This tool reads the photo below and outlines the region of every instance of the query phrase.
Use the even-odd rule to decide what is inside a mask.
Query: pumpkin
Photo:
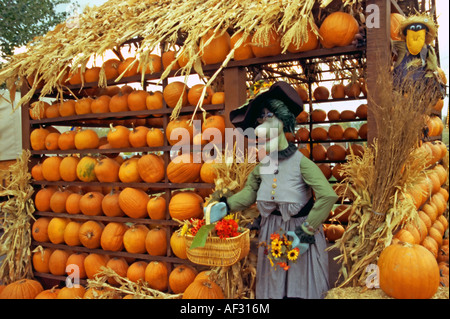
[[[162,57],[156,54],[150,54],[149,57],[149,61],[147,67],[147,69],[143,73],[147,74],[151,74],[161,72],[162,68]]]
[[[62,276],[66,274],[66,263],[68,258],[70,254],[68,251],[61,249],[55,249],[52,253],[49,258],[49,269],[50,273],[56,276]]]
[[[57,299],[76,299],[83,298],[84,294],[85,294],[86,290],[83,286],[79,285],[75,285],[72,287],[65,287],[61,288],[57,295]]]
[[[31,174],[32,178],[36,181],[40,181],[44,180],[44,178],[42,172],[42,165],[39,161],[37,164],[33,165],[32,169],[31,170]]]
[[[137,254],[141,254],[146,252],[145,241],[149,229],[144,225],[135,224],[126,230],[123,237],[123,242],[125,250],[130,253]]]
[[[124,93],[121,92],[123,91],[119,91],[118,93],[112,96],[110,101],[109,104],[109,111],[112,112],[124,112],[129,111],[128,102],[128,94]]]
[[[163,97],[166,104],[169,108],[174,108],[181,99],[181,105],[182,107],[188,105],[188,92],[189,88],[188,87],[185,83],[179,81],[175,81],[166,85],[163,90]]]
[[[59,172],[61,180],[69,182],[72,182],[78,180],[78,177],[76,172],[77,170],[77,166],[80,160],[78,157],[74,156],[67,156],[63,158],[62,159],[59,166]]]
[[[91,112],[94,113],[108,113],[110,110],[109,106],[111,99],[111,97],[107,95],[103,95],[93,100],[91,104]]]
[[[156,220],[161,220],[166,219],[166,199],[162,196],[153,196],[148,200],[147,207],[147,212],[150,218]]]
[[[152,147],[160,147],[164,145],[165,137],[164,139],[164,134],[160,129],[156,128],[150,128],[147,134],[146,138],[147,146]]]
[[[388,295],[394,298],[401,299],[427,299],[432,297],[436,292],[439,286],[439,269],[435,257],[425,248],[420,245],[402,244],[399,243],[388,246],[381,253],[377,263],[379,270],[379,280],[380,288]]]
[[[103,63],[102,66],[102,67],[104,70],[107,81],[108,80],[116,79],[119,75],[120,74],[118,70],[120,63],[121,63],[120,60],[116,59],[109,59]]]
[[[356,128],[352,127],[348,127],[344,130],[343,137],[346,140],[351,140],[358,139],[358,130]],[[350,144],[353,145],[359,145],[357,144]]]
[[[342,171],[342,165],[340,162],[333,167],[332,172],[333,177],[337,178],[336,179],[336,180],[341,181],[345,178],[345,173],[346,172]]]
[[[40,293],[44,290],[42,286],[38,281],[30,279],[21,279],[16,281],[9,283],[3,290],[0,294],[0,299],[33,299]]]
[[[125,215],[119,205],[119,192],[114,190],[110,190],[112,191],[105,195],[104,196],[104,197],[101,204],[103,213],[107,216],[110,217],[120,217]]]
[[[428,236],[427,235],[423,241],[422,241],[421,245],[431,252],[431,253],[436,259],[438,256],[438,252],[439,248],[437,243],[432,237]]]
[[[90,279],[94,279],[95,275],[101,271],[100,268],[102,267],[106,267],[107,261],[108,263],[109,257],[105,255],[95,253],[91,253],[85,257],[84,261],[84,265],[86,273],[87,278]]]
[[[49,222],[47,230],[49,239],[51,243],[56,244],[60,244],[64,242],[64,235],[65,229],[68,224],[71,221],[67,218],[57,217],[53,217]]]
[[[60,134],[59,132],[52,132],[48,134],[45,139],[45,146],[47,150],[58,150],[58,142]]]
[[[326,160],[327,156],[327,149],[321,144],[315,144],[312,150],[312,156],[315,161],[322,161]]]
[[[81,213],[79,202],[81,198],[83,195],[79,193],[71,193],[66,200],[66,212],[70,214],[77,214]]]
[[[171,217],[181,220],[185,220],[191,218],[200,218],[203,214],[203,205],[204,201],[200,196],[192,192],[181,192],[172,196],[171,200],[169,202],[169,213]]]
[[[62,157],[58,156],[52,156],[44,159],[42,163],[42,172],[43,176],[46,181],[57,181],[61,180],[61,177],[59,169],[62,159]]]
[[[60,150],[64,150],[75,149],[75,136],[77,133],[77,131],[66,131],[62,133],[61,133],[58,139],[58,147]]]
[[[150,92],[148,92],[148,94],[146,98],[146,108],[149,110],[157,110],[162,109],[164,105],[163,102],[163,96],[162,92],[158,91]],[[162,116],[162,114],[153,114],[153,116],[158,117]]]
[[[102,202],[104,195],[101,193],[96,191],[92,191],[85,194],[80,198],[79,205],[81,213],[85,215],[92,216],[97,216],[102,215]]]
[[[341,99],[345,98],[345,85],[341,83],[336,83],[338,84],[334,84],[331,89],[331,95],[333,99]]]
[[[400,29],[400,24],[405,20],[405,16],[401,14],[397,13],[391,13],[390,16],[390,34],[391,40],[396,41],[401,41],[402,39],[400,33],[399,35]]]
[[[96,158],[95,158],[91,156],[85,156],[80,159],[80,160],[77,165],[76,172],[77,176],[80,181],[87,182],[92,182],[97,180],[95,173],[95,166],[97,162]]]
[[[147,96],[150,94],[144,90],[134,90],[134,91],[128,94],[127,100],[128,108],[132,111],[136,111],[145,110],[147,109],[146,102]]]
[[[92,220],[88,220],[82,224],[79,230],[79,238],[81,243],[84,247],[92,249],[99,248],[100,246],[101,237],[103,230],[105,226],[101,223],[97,221]]]
[[[147,253],[152,256],[166,256],[167,252],[167,234],[165,228],[156,227],[151,229],[147,234],[145,241],[145,245]]]
[[[134,262],[128,267],[126,277],[131,281],[137,283],[141,282],[142,284],[145,280],[145,270],[148,264],[147,262],[143,261],[137,261],[135,262]]]
[[[359,96],[361,92],[361,88],[359,82],[349,82],[345,87],[345,94],[350,98],[355,98]]]
[[[212,142],[216,142],[223,143],[225,139],[225,130],[226,126],[224,117],[220,115],[212,115],[208,116],[202,124],[202,135],[205,140]]]
[[[84,265],[84,261],[88,253],[79,252],[75,252],[75,253],[70,254],[67,260],[66,265],[66,274],[73,277],[77,276],[80,278],[86,278],[86,273]]]
[[[175,255],[176,256],[181,259],[187,259],[186,247],[186,243],[183,235],[182,237],[179,232],[176,231],[172,233],[170,240],[170,246],[172,251]]]
[[[100,81],[99,80],[100,72],[101,67],[92,67],[86,69],[84,74],[84,79],[85,83],[96,82]]]
[[[186,265],[179,265],[174,268],[171,272],[169,276],[169,286],[173,293],[177,294],[184,293],[186,289],[195,279],[198,273],[193,267]]]
[[[105,227],[102,233],[100,243],[103,250],[116,251],[120,251],[124,248],[123,243],[123,238],[124,234],[128,228],[124,223],[116,222],[109,222]]]
[[[122,77],[129,77],[138,74],[138,66],[139,64],[135,57],[128,57],[123,61],[119,64],[118,69],[119,74],[124,76]]]
[[[295,138],[296,137],[298,141],[305,142],[309,140],[310,133],[308,129],[304,127],[300,127],[295,134]]]
[[[83,98],[76,101],[75,106],[75,111],[77,115],[89,114],[92,113],[91,108],[91,106],[93,99],[89,97],[85,97],[87,98]]]
[[[56,190],[55,188],[45,187],[47,188],[42,188],[36,192],[35,198],[34,203],[35,201],[35,208],[39,211],[51,211],[50,205],[50,201],[51,197]]]
[[[335,125],[331,125],[328,130],[328,136],[329,136],[331,140],[342,140],[344,137],[344,128],[339,124],[333,124]]]
[[[119,195],[119,205],[120,207],[126,215],[132,218],[144,218],[148,215],[147,212],[147,204],[149,197],[143,190],[138,188],[127,187],[121,191]]]
[[[345,231],[344,227],[342,225],[338,224],[332,224],[328,226],[326,230],[326,238],[331,242],[333,242],[341,238]]]
[[[368,109],[368,105],[366,104],[362,104],[358,106],[355,113],[356,113],[356,115],[359,119],[363,119],[363,120],[367,119]]]
[[[72,192],[69,190],[65,190],[61,189],[54,192],[50,199],[50,203],[49,201],[51,211],[55,212],[56,213],[65,213],[66,211],[66,201],[68,197]]]
[[[321,170],[327,180],[331,178],[332,174],[331,168],[329,164],[321,163],[323,164],[318,164],[319,169]]]
[[[317,101],[321,101],[328,100],[328,99],[330,95],[329,89],[323,86],[318,86],[318,87],[314,89],[313,94],[314,99]]]
[[[189,89],[188,94],[188,101],[189,105],[191,105],[195,106],[199,103],[200,99],[202,96],[203,91],[205,91],[205,93],[202,100],[202,105],[212,104],[211,103],[212,97],[214,93],[214,92],[211,87],[207,86],[207,87],[203,84],[195,84]]]
[[[119,170],[118,176],[120,181],[124,183],[137,183],[142,181],[142,177],[141,179],[138,168],[138,164],[139,158],[134,157],[126,160],[120,165]]]
[[[55,286],[50,289],[44,290],[37,295],[36,296],[34,299],[57,299],[57,294],[59,293],[60,289],[61,288],[55,288],[58,286]]]
[[[194,182],[198,180],[200,176],[200,172],[202,164],[196,161],[196,159],[192,153],[186,153],[178,156],[173,159],[167,166],[166,170],[167,176],[170,182],[175,183],[190,183]]]
[[[239,42],[245,32],[241,31],[240,31],[233,34],[230,39],[230,48],[234,48],[234,52],[233,59],[237,61],[242,60],[253,58],[255,57],[252,50],[251,45],[251,36],[246,36],[246,38],[242,40],[242,43],[238,46],[237,47],[238,40]]]
[[[211,104],[215,105],[218,104],[224,104],[225,102],[225,92],[214,92],[212,97],[211,100]]]
[[[114,257],[110,259],[109,259],[106,265],[106,267],[112,269],[117,275],[121,277],[125,277],[127,273],[128,268],[128,264],[124,257]],[[107,282],[112,285],[116,285],[120,284],[112,277],[109,277],[107,281],[109,281]]]
[[[170,65],[172,70],[174,71],[179,69],[181,67],[180,66],[176,60],[175,62],[176,56],[176,52],[172,50],[168,50],[170,51],[163,52],[161,56],[162,64],[164,69],[168,69]]]
[[[94,167],[94,171],[95,175],[99,182],[115,182],[119,181],[119,172],[120,164],[115,160],[108,157],[103,158],[99,159],[98,160]]]
[[[269,30],[267,35],[261,33],[260,36],[252,35],[252,41],[251,48],[253,53],[255,57],[260,57],[275,56],[281,54],[282,50],[281,43],[281,37],[275,27],[273,27]]]
[[[48,273],[50,272],[49,265],[49,261],[50,257],[53,252],[53,249],[49,248],[43,248],[42,250],[38,250],[32,254],[32,262],[34,270],[41,273]]]
[[[44,119],[45,117],[45,112],[46,108],[50,106],[50,104],[44,101],[37,101],[30,104],[29,113],[31,119],[36,120]]]
[[[168,268],[165,262],[156,261],[152,261],[148,263],[145,272],[145,280],[148,284],[150,288],[155,289],[161,291],[166,291],[168,288]]]
[[[129,134],[129,142],[132,147],[143,147],[147,146],[147,134],[149,130],[149,128],[145,126],[141,126],[135,127],[134,126]]]
[[[328,139],[328,131],[324,128],[320,126],[316,126],[318,127],[314,127],[311,131],[311,139],[314,141],[324,141]]]
[[[324,48],[332,48],[338,46],[346,46],[351,44],[355,36],[359,29],[359,25],[355,18],[351,15],[347,13],[337,11],[339,12],[334,12],[327,16],[320,26],[319,30],[319,34],[320,42]]]
[[[189,125],[189,121],[184,119],[177,119],[169,121],[166,127],[166,137],[170,145],[176,145],[174,144],[181,145],[188,144],[192,143],[193,133],[193,129],[192,125]]]
[[[230,40],[230,35],[225,31],[217,33],[209,29],[206,34],[200,39],[199,49],[200,57],[203,63],[207,65],[210,64],[214,64],[223,62],[226,58],[231,49]]]
[[[107,140],[111,148],[125,148],[130,147],[129,138],[130,130],[126,127],[122,125],[117,125],[114,127],[111,123],[110,128],[110,129],[107,134]]]
[[[213,184],[217,176],[215,165],[217,164],[212,161],[209,162],[206,162],[202,164],[200,171],[200,177],[203,182]]]
[[[32,229],[31,234],[33,239],[39,242],[47,242],[49,241],[48,232],[48,226],[51,219],[48,217],[38,217],[34,222],[32,226]]]
[[[363,123],[365,124],[362,124],[358,130],[358,135],[359,135],[361,139],[367,139],[368,133],[368,128],[367,123]]]
[[[298,44],[293,42],[288,44],[287,50],[288,52],[293,53],[304,52],[312,50],[317,49],[319,44],[319,39],[317,34],[318,32],[318,27],[314,24],[308,24],[307,27],[307,32],[306,39],[301,39]]]
[[[77,246],[81,245],[81,243],[79,237],[79,230],[81,226],[81,223],[76,221],[70,221],[67,225],[64,232],[64,242],[69,246]]]
[[[438,251],[437,261],[438,263],[443,262],[447,263],[448,265],[449,259],[449,247],[448,245],[444,245],[440,247]]]
[[[342,146],[338,144],[335,144],[327,148],[327,156],[329,160],[334,161],[341,161],[345,160],[346,156],[346,149]]]
[[[60,116],[59,112],[59,108],[58,104],[54,103],[50,105],[45,109],[45,117],[48,118],[55,118]]]
[[[320,109],[314,109],[311,113],[311,121],[316,122],[322,122],[326,120],[327,114],[324,110]]]
[[[163,179],[165,174],[164,169],[164,163],[163,159],[159,156],[154,154],[147,154],[140,157],[136,163],[137,171],[140,177],[144,182],[149,183],[155,183],[159,182]]]
[[[217,284],[210,280],[206,279],[197,279],[192,282],[185,290],[182,299],[225,299],[222,289]]]

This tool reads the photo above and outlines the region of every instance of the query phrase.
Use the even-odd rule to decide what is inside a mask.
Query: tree
[[[58,12],[57,6],[71,2],[70,0],[0,0],[0,57],[3,58],[12,54],[15,48],[24,45],[33,39],[34,37],[42,35],[62,21],[66,19],[67,15],[66,11]]]

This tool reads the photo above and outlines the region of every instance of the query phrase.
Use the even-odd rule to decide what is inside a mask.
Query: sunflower
[[[281,249],[277,248],[272,248],[272,255],[274,258],[278,258],[281,257],[282,253]]]
[[[297,248],[295,248],[291,250],[287,253],[287,258],[292,261],[297,260],[297,259],[299,255],[299,249]]]

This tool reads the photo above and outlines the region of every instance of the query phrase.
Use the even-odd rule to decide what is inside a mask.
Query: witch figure
[[[296,145],[288,142],[285,136],[285,132],[294,132],[297,116],[303,109],[303,103],[297,92],[290,84],[280,81],[272,85],[239,108],[230,112],[230,119],[234,126],[243,130],[254,129],[259,142],[263,143],[268,157],[259,163],[249,175],[245,186],[238,192],[228,197],[223,197],[210,208],[210,217],[212,222],[222,219],[227,213],[244,210],[256,202],[259,213],[259,242],[270,242],[270,235],[282,230],[292,237],[293,246],[298,247],[300,253],[296,263],[292,263],[287,271],[273,269],[262,246],[258,248],[258,255],[256,281],[256,299],[271,299],[292,298],[315,299],[323,298],[325,294],[330,288],[328,278],[328,256],[322,224],[327,218],[338,197],[318,166],[298,150]]]

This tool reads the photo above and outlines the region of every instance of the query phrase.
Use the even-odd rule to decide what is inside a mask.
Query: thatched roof
[[[184,76],[194,70],[202,77],[202,67],[198,54],[199,39],[210,30],[234,32],[242,31],[246,34],[254,34],[254,41],[263,44],[271,27],[277,28],[283,33],[282,46],[285,51],[289,43],[306,41],[308,24],[314,23],[315,19],[312,14],[313,8],[326,8],[333,0],[261,0],[255,1],[225,0],[111,0],[98,7],[87,7],[79,19],[79,24],[75,27],[69,28],[67,23],[62,23],[45,35],[34,39],[27,46],[27,52],[13,56],[10,60],[0,71],[0,84],[6,82],[9,89],[14,90],[21,85],[21,81],[31,76],[35,77],[34,85],[29,92],[18,102],[17,107],[29,101],[36,90],[36,84],[42,78],[45,84],[40,93],[41,98],[53,92],[62,93],[63,88],[60,82],[67,72],[79,69],[83,72],[91,56],[99,56],[109,50],[115,50],[128,41],[135,39],[139,41],[137,52],[137,62],[143,70],[149,64],[149,54],[162,45],[167,49],[182,44],[190,59],[188,64],[179,73]],[[360,6],[361,0],[342,0],[339,5],[350,10],[352,5]],[[100,88],[106,86],[105,74],[101,71],[99,83]],[[234,54],[233,49],[223,63],[224,67]],[[169,69],[162,74],[161,80],[169,75]]]

